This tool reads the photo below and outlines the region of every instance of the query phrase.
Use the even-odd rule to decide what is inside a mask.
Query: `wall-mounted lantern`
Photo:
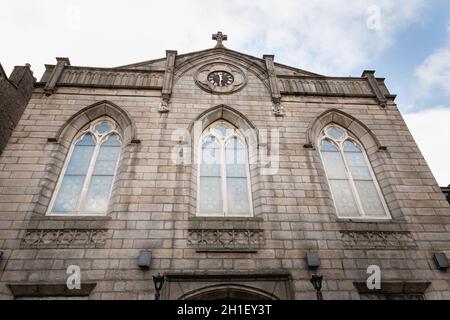
[[[317,300],[323,300],[323,297],[321,292],[322,284],[323,277],[320,275],[312,275],[310,281],[312,284],[315,290],[316,290]]]
[[[155,300],[160,300],[160,292],[162,287],[164,283],[164,276],[161,276],[159,272],[157,276],[153,276],[153,279],[155,287]]]

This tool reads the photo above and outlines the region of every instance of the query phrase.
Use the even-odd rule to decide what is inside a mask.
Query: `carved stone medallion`
[[[227,63],[217,62],[204,65],[198,69],[194,77],[196,83],[199,87],[207,92],[217,94],[229,94],[237,91],[243,88],[247,82],[247,78],[244,72],[238,67]]]

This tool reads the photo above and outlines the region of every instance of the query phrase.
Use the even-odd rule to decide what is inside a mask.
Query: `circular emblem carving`
[[[210,63],[199,68],[195,75],[195,81],[199,87],[208,92],[218,94],[227,94],[235,92],[241,89],[246,84],[247,78],[244,73],[239,67],[226,63]]]

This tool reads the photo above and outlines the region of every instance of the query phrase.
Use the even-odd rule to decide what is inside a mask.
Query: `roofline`
[[[244,53],[223,47],[224,48],[212,48],[196,51],[180,54],[176,57],[184,57],[189,55],[205,53],[209,51],[228,51],[237,54],[242,55],[248,58],[255,59],[259,60],[260,62],[264,62],[265,60],[261,58]],[[274,62],[274,65],[286,68],[302,73],[306,73],[312,76],[324,77],[323,75],[297,68],[280,63]],[[114,68],[125,68],[139,66],[144,64],[158,62],[163,61],[167,58],[163,58],[153,59],[131,64],[119,66]]]
[[[1,63],[0,64],[0,72],[5,78],[9,78],[8,77]]]

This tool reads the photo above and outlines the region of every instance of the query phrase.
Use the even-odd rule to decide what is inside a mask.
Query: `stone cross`
[[[227,39],[227,35],[223,34],[221,33],[223,32],[218,31],[217,33],[212,35],[212,40],[216,40],[217,41],[216,48],[220,48],[224,47],[222,41],[226,41]]]

